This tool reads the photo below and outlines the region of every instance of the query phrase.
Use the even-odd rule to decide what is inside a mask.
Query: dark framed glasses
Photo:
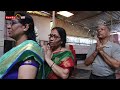
[[[20,23],[19,21],[13,20],[10,20],[10,21],[6,23],[12,25]]]
[[[49,36],[48,34],[49,38],[55,38],[56,39],[61,37],[54,34],[49,34]]]
[[[11,25],[17,24],[21,22],[15,20],[11,20]]]

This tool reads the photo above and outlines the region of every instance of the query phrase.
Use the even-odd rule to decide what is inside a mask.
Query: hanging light
[[[75,14],[72,13],[67,11],[60,11],[56,13],[66,17],[69,17]]]

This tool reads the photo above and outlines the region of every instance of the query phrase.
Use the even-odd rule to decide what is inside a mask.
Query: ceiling
[[[70,22],[74,24],[79,25],[85,28],[90,30],[90,32],[95,32],[96,28],[98,25],[98,24],[102,23],[106,23],[111,29],[112,32],[119,31],[120,31],[120,11],[70,11],[68,12],[72,12],[74,15],[70,17],[65,17],[58,14],[56,14],[56,17],[63,20]],[[46,11],[49,13],[52,15],[52,11]],[[57,12],[56,10],[55,12]]]

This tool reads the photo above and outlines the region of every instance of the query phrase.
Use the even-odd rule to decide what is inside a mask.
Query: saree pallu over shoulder
[[[54,53],[52,57],[52,59],[55,63],[59,65],[60,64],[62,64],[60,63],[66,60],[70,57],[74,60],[74,57],[72,53],[70,52],[72,51],[67,51],[67,50],[63,52]]]
[[[44,63],[42,51],[43,50],[35,41],[31,40],[27,40],[25,41],[19,45],[15,47],[9,51],[4,54],[0,59],[0,78],[2,79],[3,76],[6,75],[9,70],[17,63],[21,61],[24,61],[28,58],[32,56],[35,58],[35,59],[40,65],[38,72],[37,78],[40,79],[40,78],[44,78],[44,69],[43,67]]]
[[[52,61],[56,63],[54,64],[56,64],[64,68],[67,68],[74,67],[74,62],[73,64],[74,60],[73,62],[74,58],[73,54],[69,51],[60,52],[62,51],[55,53],[54,53],[52,57]],[[46,76],[44,77],[48,78],[51,73],[53,73],[52,69],[46,64],[45,65],[45,74]]]

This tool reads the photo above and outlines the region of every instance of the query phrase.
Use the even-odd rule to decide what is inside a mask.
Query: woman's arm
[[[55,74],[59,77],[63,79],[67,79],[69,76],[70,71],[69,68],[63,68],[63,67],[56,64],[51,60],[52,54],[51,49],[48,47],[44,47],[45,56],[45,60]],[[72,59],[71,57],[71,62],[74,63]],[[66,62],[66,64],[67,64],[67,63]]]
[[[46,59],[46,61],[51,68],[55,74],[63,79],[67,79],[69,76],[70,70],[68,68],[64,68],[59,66],[56,64],[50,59]]]
[[[37,72],[37,67],[33,66],[34,65],[29,65],[30,62],[31,64],[32,60],[28,60],[23,63],[26,63],[26,66],[25,64],[20,66],[18,72],[18,79],[35,79]]]

